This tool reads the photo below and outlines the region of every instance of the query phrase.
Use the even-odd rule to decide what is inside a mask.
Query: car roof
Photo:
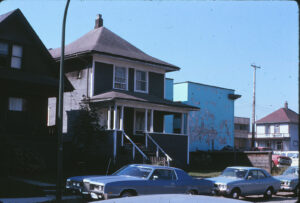
[[[248,170],[252,170],[250,169],[254,170],[252,169],[259,170],[263,170],[260,168],[255,167],[243,166],[231,166],[226,168],[230,168],[241,169]]]
[[[181,170],[179,169],[174,167],[164,166],[157,165],[143,164],[131,164],[128,166],[135,166],[142,167],[146,167],[154,169],[174,169]]]

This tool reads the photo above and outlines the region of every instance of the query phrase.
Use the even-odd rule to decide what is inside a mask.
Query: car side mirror
[[[254,178],[252,176],[248,176],[247,179],[248,180],[250,180]]]
[[[152,180],[157,180],[158,178],[158,176],[154,175],[152,178]]]

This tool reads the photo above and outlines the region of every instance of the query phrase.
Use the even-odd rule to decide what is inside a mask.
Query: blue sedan
[[[154,194],[212,194],[213,182],[208,180],[201,180],[193,178],[181,169],[171,167],[147,165],[143,164],[132,164],[121,169],[112,175],[111,176],[107,176],[84,178],[83,183],[84,187],[82,192],[90,194],[90,197],[94,199],[107,199],[117,197],[123,197]]]
[[[287,191],[292,192],[296,195],[300,194],[299,193],[299,167],[297,166],[292,166],[285,170],[283,174],[279,176],[275,176],[275,178],[281,181],[281,186],[280,191]]]
[[[265,198],[271,198],[273,194],[275,194],[280,188],[280,181],[274,178],[267,172],[263,169],[251,167],[227,167],[220,176],[213,178],[206,179],[214,182],[214,188],[213,190],[215,194],[220,194],[231,197],[237,200],[240,196],[257,195],[264,195]]]

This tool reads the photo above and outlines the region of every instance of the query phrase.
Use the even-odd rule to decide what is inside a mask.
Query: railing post
[[[147,149],[148,147],[148,133],[145,133],[145,145]]]
[[[108,116],[107,121],[107,129],[110,130],[111,128],[111,107],[109,104],[108,109],[108,114],[107,118]]]
[[[124,146],[124,132],[122,130],[121,141],[121,146]]]
[[[133,146],[133,152],[132,150],[133,159],[134,161],[135,157],[135,146]]]

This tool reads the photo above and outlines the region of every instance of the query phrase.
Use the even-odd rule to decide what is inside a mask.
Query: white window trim
[[[128,67],[124,66],[116,65],[114,63],[113,68],[113,89],[125,90],[128,91]],[[115,87],[115,70],[116,66],[123,68],[125,68],[126,72],[126,89],[118,88]]]
[[[149,92],[149,72],[147,71],[136,69],[134,69],[134,90],[135,92],[146,93],[148,94]],[[145,72],[146,74],[146,91],[138,90],[136,88],[136,71]]]

